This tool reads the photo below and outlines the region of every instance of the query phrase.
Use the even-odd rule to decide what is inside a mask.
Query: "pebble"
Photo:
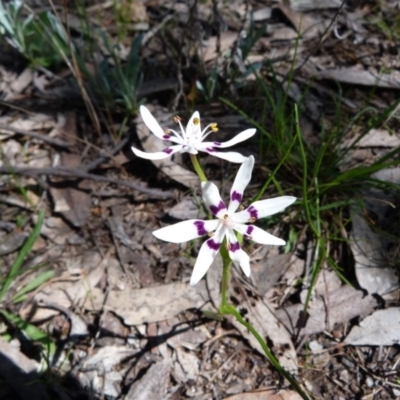
[[[366,385],[370,388],[372,388],[375,384],[373,379],[372,378],[368,376],[366,379]]]

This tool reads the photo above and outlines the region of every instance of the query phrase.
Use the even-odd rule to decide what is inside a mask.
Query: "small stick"
[[[7,174],[19,174],[33,177],[37,177],[41,175],[50,176],[73,177],[83,179],[87,179],[99,182],[103,182],[112,183],[130,188],[149,195],[152,197],[166,199],[175,197],[171,191],[162,191],[160,190],[147,188],[141,185],[124,180],[97,175],[85,172],[85,170],[79,169],[73,169],[62,167],[32,168],[26,167],[0,166],[0,173]]]
[[[0,125],[0,130],[3,131],[8,131],[18,135],[26,136],[38,139],[48,143],[52,145],[64,148],[68,148],[72,146],[72,144],[70,144],[60,139],[51,137],[50,136],[34,132],[20,129],[13,128],[6,125]]]

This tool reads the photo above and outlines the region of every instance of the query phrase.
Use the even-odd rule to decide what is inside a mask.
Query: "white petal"
[[[195,264],[193,270],[190,282],[190,285],[194,285],[198,283],[206,273],[214,260],[219,251],[225,233],[224,229],[219,229],[212,238],[208,239],[201,247]]]
[[[215,230],[216,230],[220,222],[219,220],[208,220],[206,221],[193,219],[181,222],[165,227],[159,229],[153,232],[153,235],[159,239],[162,240],[173,243],[183,243],[195,239]]]
[[[230,147],[245,140],[246,140],[251,137],[256,133],[256,129],[251,128],[253,129],[248,129],[240,133],[234,137],[230,140],[225,142],[204,142],[204,144],[207,144],[207,147],[221,148],[225,148]]]
[[[233,231],[229,230],[227,233],[227,238],[229,245],[229,255],[231,259],[234,263],[239,265],[242,269],[245,275],[248,277],[250,276],[250,259],[248,255],[244,252],[239,243]]]
[[[217,186],[213,183],[209,181],[206,182],[202,182],[201,185],[203,193],[203,200],[208,208],[209,208],[213,215],[220,219],[224,217],[227,213],[227,210],[225,204],[221,198]]]
[[[248,222],[250,218],[257,219],[266,217],[277,213],[283,211],[287,207],[296,201],[296,198],[291,196],[282,196],[280,197],[258,201],[252,204],[246,209],[237,213],[233,214],[231,217],[234,222],[243,223]]]
[[[215,148],[204,146],[205,143],[198,143],[196,146],[197,150],[205,152],[211,155],[225,160],[234,163],[242,163],[248,158],[236,152],[219,152],[214,149]]]
[[[146,107],[142,105],[140,108],[141,117],[146,125],[153,134],[159,138],[164,140],[168,140],[168,136],[155,119],[150,112]]]
[[[231,213],[235,212],[242,201],[244,191],[251,179],[251,176],[254,164],[254,157],[250,156],[243,162],[239,169],[231,189],[230,196],[230,203],[228,207],[228,212]]]
[[[285,245],[286,243],[285,241],[268,233],[265,231],[253,225],[235,224],[234,229],[241,234],[247,238],[252,240],[257,243],[265,245]]]
[[[131,148],[135,155],[142,158],[150,160],[157,160],[164,159],[169,157],[173,154],[181,150],[184,147],[181,145],[175,145],[165,148],[163,151],[159,152],[147,153],[132,147]]]
[[[186,135],[188,139],[192,137],[194,137],[200,141],[201,135],[200,116],[198,111],[195,111],[188,122],[186,129]]]

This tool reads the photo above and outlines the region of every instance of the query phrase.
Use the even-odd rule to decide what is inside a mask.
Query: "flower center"
[[[235,224],[230,218],[228,214],[225,214],[222,219],[223,224],[227,227],[231,229],[233,229]]]

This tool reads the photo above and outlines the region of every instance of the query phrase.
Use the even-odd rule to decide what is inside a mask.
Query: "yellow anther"
[[[170,129],[166,128],[165,127],[164,131],[166,135],[171,135],[172,133]]]
[[[255,217],[250,217],[252,218],[249,218],[248,222],[253,223],[257,220],[256,219]]]
[[[180,116],[176,115],[173,117],[173,121],[176,123],[179,123],[181,120]]]
[[[199,118],[194,118],[193,120],[193,124],[196,125],[198,125],[200,122]]]
[[[217,123],[213,123],[209,125],[211,126],[210,127],[213,132],[217,132],[219,129]]]
[[[223,217],[224,220],[227,220],[228,219],[228,215],[226,213]]]
[[[245,208],[241,203],[238,208],[240,210],[238,211],[243,211]]]

